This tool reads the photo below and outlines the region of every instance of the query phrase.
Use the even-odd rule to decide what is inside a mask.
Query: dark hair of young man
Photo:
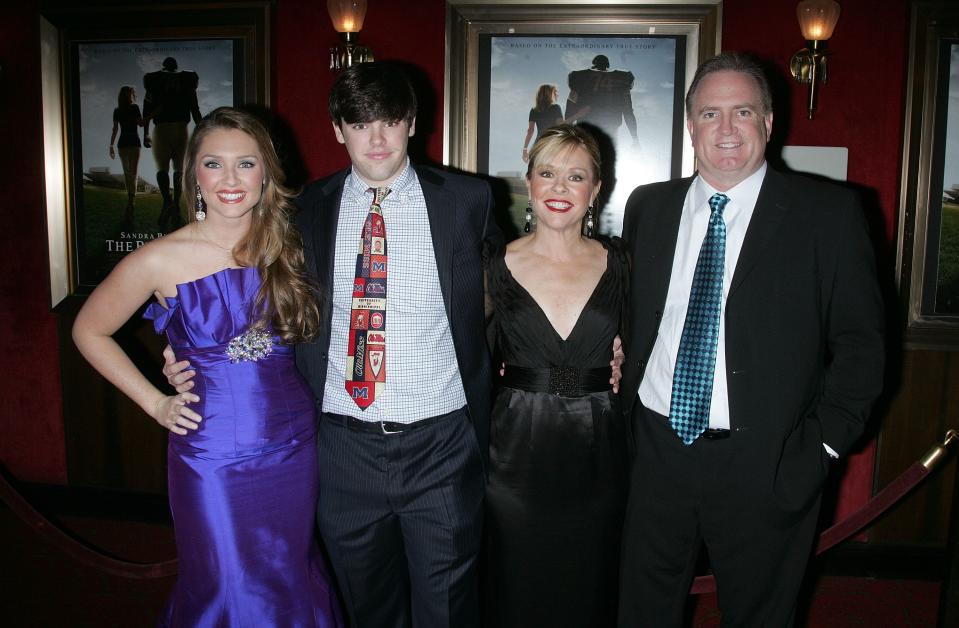
[[[396,65],[386,62],[372,62],[352,65],[344,70],[335,82],[331,90],[329,100],[329,111],[332,121],[338,125],[345,121],[349,124],[361,122],[366,123],[378,120],[387,121],[405,121],[411,124],[416,115],[417,102],[413,87],[405,73]]]

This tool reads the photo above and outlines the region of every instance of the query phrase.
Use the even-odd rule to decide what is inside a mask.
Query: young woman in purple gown
[[[265,126],[246,112],[224,107],[209,114],[196,128],[186,155],[184,197],[196,199],[195,221],[125,257],[89,298],[77,318],[73,332],[77,346],[91,364],[169,432],[168,485],[179,558],[178,582],[158,623],[163,626],[265,626],[334,627],[343,625],[331,581],[314,538],[314,513],[318,489],[313,396],[293,365],[293,344],[314,336],[320,319],[314,293],[304,274],[302,244],[289,222],[292,194],[284,185],[278,159]],[[187,359],[196,373],[193,390],[170,397],[154,387],[138,370],[111,336],[151,296],[157,297],[144,314],[165,334],[179,359]]]

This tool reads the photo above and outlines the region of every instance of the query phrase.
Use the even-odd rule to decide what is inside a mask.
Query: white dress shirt
[[[391,191],[381,203],[386,232],[388,263],[386,319],[386,388],[366,410],[361,410],[345,389],[347,346],[357,251],[363,225],[373,198],[370,186],[353,171],[345,179],[338,218],[334,265],[331,330],[327,376],[322,411],[347,415],[363,420],[407,423],[448,413],[465,406],[466,399],[441,290],[424,194],[415,171],[407,161],[406,167],[389,186]]]
[[[639,390],[640,400],[648,409],[665,416],[669,416],[674,369],[686,316],[694,273],[700,250],[707,231],[711,211],[708,203],[709,197],[718,192],[697,175],[688,190],[682,211],[666,302],[656,339]],[[765,161],[757,171],[724,193],[730,199],[722,212],[726,228],[725,260],[719,332],[708,427],[730,429],[730,420],[726,371],[725,340],[725,320],[726,302],[730,285],[766,171]]]

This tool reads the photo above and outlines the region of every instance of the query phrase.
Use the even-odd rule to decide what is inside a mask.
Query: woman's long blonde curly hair
[[[294,192],[284,186],[285,176],[269,133],[263,123],[252,114],[243,110],[229,107],[220,107],[208,114],[195,128],[187,150],[183,181],[183,198],[194,198],[197,182],[196,176],[197,154],[204,138],[215,129],[240,130],[254,139],[262,156],[264,184],[260,201],[253,210],[253,218],[249,231],[233,248],[233,258],[242,266],[256,266],[262,284],[254,302],[254,311],[261,313],[254,327],[270,327],[286,344],[307,341],[316,335],[319,325],[319,310],[315,285],[305,273],[303,247],[300,235],[291,223]]]

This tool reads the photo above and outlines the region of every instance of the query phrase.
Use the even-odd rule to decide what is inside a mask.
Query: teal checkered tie
[[[718,192],[709,199],[711,211],[707,232],[701,247],[694,274],[687,313],[681,338],[674,372],[669,416],[672,427],[686,445],[690,445],[705,431],[708,426],[720,322],[725,255],[726,229],[722,213],[730,198]]]

